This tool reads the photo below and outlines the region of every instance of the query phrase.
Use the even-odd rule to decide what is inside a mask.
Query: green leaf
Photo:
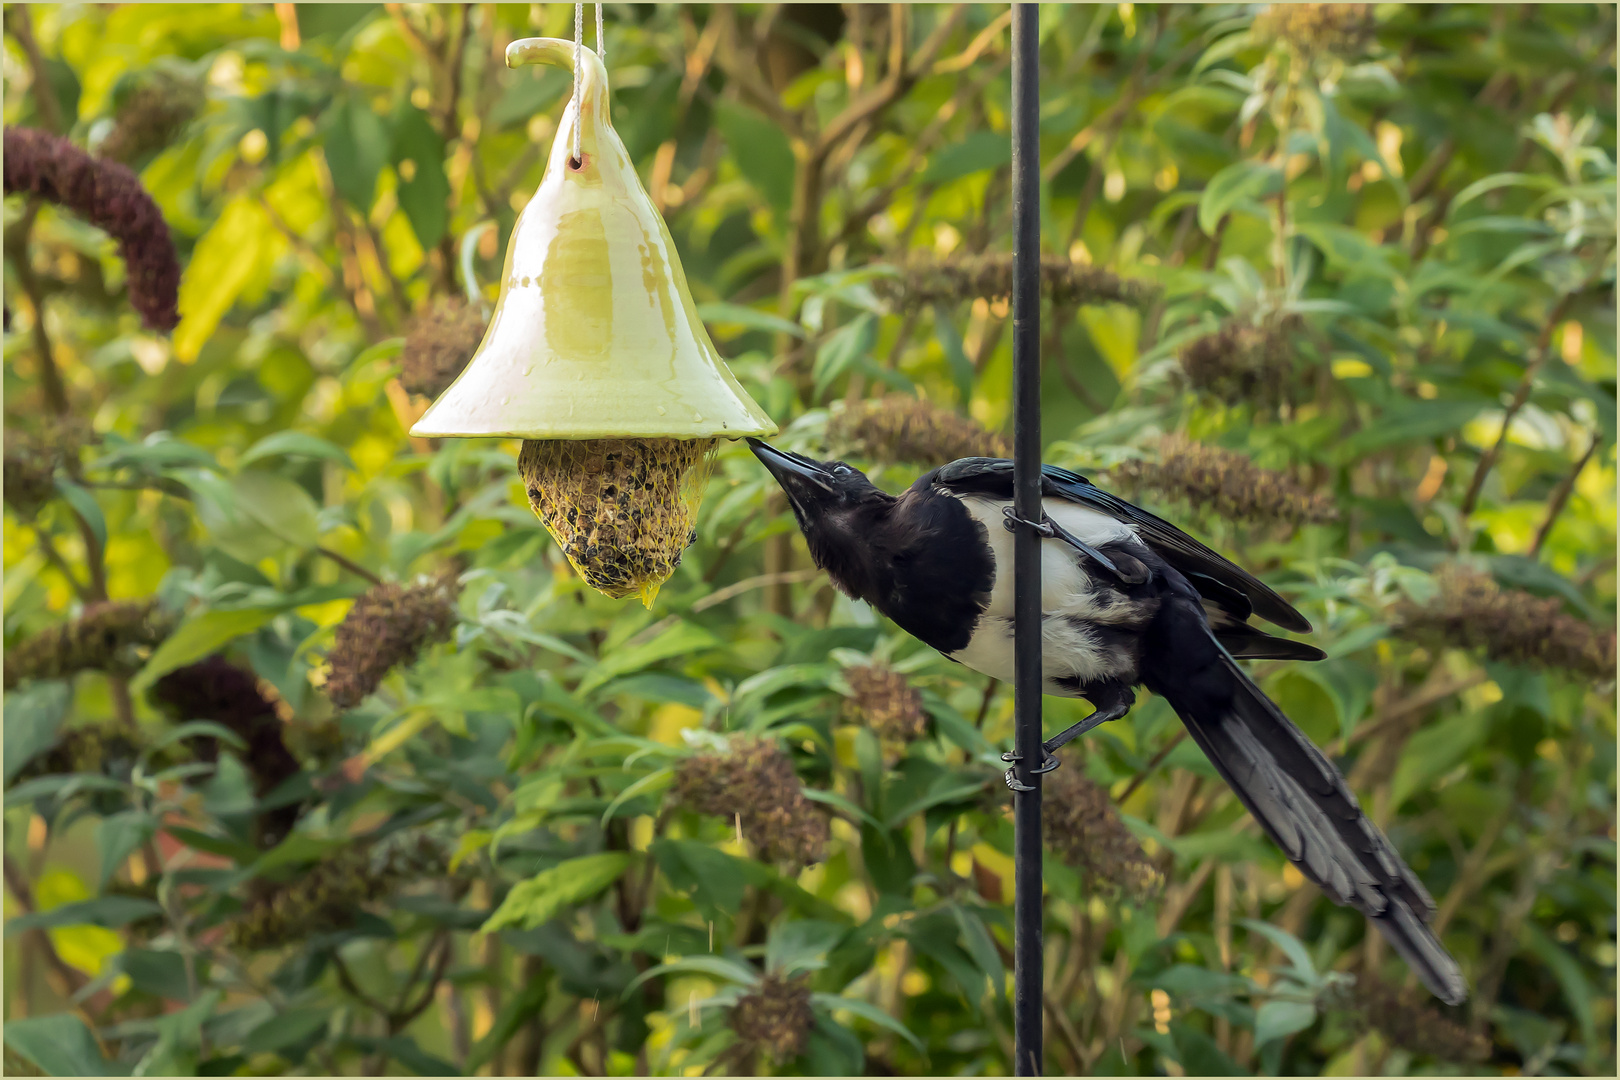
[[[733,325],[743,327],[747,329],[786,334],[801,339],[805,337],[805,330],[796,323],[776,315],[753,308],[731,303],[716,302],[699,305],[697,309],[699,316],[707,323],[719,325]]]
[[[825,966],[825,958],[849,932],[849,927],[841,924],[816,920],[795,920],[779,924],[771,930],[766,946],[765,965],[767,971],[791,974],[819,969]]]
[[[1435,438],[1457,432],[1475,417],[1486,404],[1478,401],[1432,400],[1397,408],[1387,408],[1377,422],[1338,444],[1332,452],[1336,461],[1343,464],[1349,464],[1376,450],[1401,443]]]
[[[4,1025],[4,1039],[7,1046],[30,1061],[48,1075],[78,1077],[128,1075],[128,1069],[106,1059],[87,1025],[76,1014],[61,1014],[7,1020]]]
[[[266,1021],[249,1033],[242,1043],[242,1051],[249,1054],[271,1053],[293,1045],[324,1031],[332,1017],[332,1010],[322,1007],[302,1007],[289,1010]]]
[[[152,915],[161,914],[163,910],[156,902],[142,898],[111,895],[61,905],[42,912],[36,912],[11,919],[5,923],[5,936],[9,937],[37,928],[89,925],[115,929]]]
[[[277,611],[262,609],[236,609],[232,610],[212,610],[193,616],[184,623],[158,647],[132,682],[132,689],[138,692],[145,691],[160,676],[217,652],[237,637],[254,632],[274,619]]]
[[[9,784],[24,767],[55,744],[60,727],[72,698],[70,686],[63,682],[35,682],[22,689],[4,695],[4,783]]]
[[[713,975],[744,986],[751,986],[759,981],[759,974],[745,964],[717,955],[701,955],[686,957],[648,969],[627,985],[624,994],[628,994],[637,987],[655,977],[667,974],[693,973]]]
[[[824,992],[816,992],[811,995],[812,1004],[832,1013],[847,1012],[904,1038],[920,1052],[927,1053],[923,1043],[906,1025],[877,1006],[867,1001]]]
[[[99,551],[105,552],[107,545],[107,527],[104,514],[92,494],[64,476],[57,476],[54,482],[54,486],[59,495],[68,503],[89,528],[96,540]]]
[[[747,180],[762,194],[777,213],[785,215],[791,207],[796,164],[790,141],[781,128],[750,108],[731,101],[721,100],[715,110],[715,123],[732,152],[732,159]]]
[[[370,212],[380,172],[388,159],[390,140],[380,117],[367,103],[351,96],[346,96],[329,106],[322,115],[317,126],[328,167],[338,194],[364,215]]]
[[[961,931],[962,942],[967,952],[987,978],[992,992],[998,994],[1002,992],[1006,984],[1005,971],[1001,958],[993,939],[981,916],[975,911],[963,905],[952,903],[951,910]]]
[[[1011,139],[1008,133],[979,130],[970,134],[962,141],[930,153],[928,165],[916,181],[920,184],[944,184],[978,172],[1001,168],[1011,162]]]
[[[1310,1027],[1316,1020],[1316,1008],[1311,1002],[1277,1000],[1268,1000],[1258,1008],[1256,1013],[1254,1043],[1255,1047],[1262,1047],[1273,1040],[1291,1035]]]
[[[1265,936],[1279,947],[1292,963],[1297,979],[1305,985],[1313,985],[1317,980],[1316,967],[1304,945],[1297,938],[1278,927],[1258,920],[1244,919],[1239,921],[1242,926],[1251,931]]]
[[[1471,710],[1451,716],[1439,723],[1421,730],[1409,740],[1402,754],[1391,782],[1389,804],[1391,810],[1398,810],[1408,798],[1448,771],[1483,741],[1490,731],[1484,712]]]
[[[722,913],[735,913],[740,907],[745,887],[751,880],[763,882],[765,868],[703,843],[689,840],[664,838],[653,842],[648,848],[661,871],[675,889],[690,894],[697,905],[712,917]]]
[[[217,722],[196,720],[182,723],[161,733],[150,745],[149,751],[154,751],[184,739],[207,736],[214,738],[237,750],[247,750],[248,744],[242,737]]]
[[[100,854],[100,887],[104,888],[112,876],[134,851],[155,834],[158,822],[149,813],[133,810],[113,814],[101,820],[97,827],[97,844]]]
[[[934,309],[936,337],[943,351],[961,402],[966,403],[971,399],[974,374],[973,362],[966,355],[963,342],[952,321],[948,310],[944,304],[935,304]]]
[[[581,681],[576,692],[582,698],[615,678],[640,670],[660,661],[717,647],[721,643],[712,634],[696,625],[684,622],[678,622],[652,640],[634,648],[617,650],[599,662]]]
[[[1276,193],[1282,189],[1282,173],[1276,167],[1257,161],[1247,160],[1236,163],[1221,170],[1208,182],[1200,199],[1198,213],[1198,225],[1208,235],[1213,236],[1221,220],[1240,200],[1259,199]]]
[[[1170,1034],[1176,1048],[1179,1062],[1190,1076],[1246,1076],[1251,1075],[1217,1047],[1213,1039],[1196,1029],[1178,1021],[1171,1021]]]
[[[476,1075],[511,1039],[523,1025],[542,1011],[548,996],[549,972],[544,972],[528,981],[517,993],[506,1000],[490,1031],[471,1048],[463,1071],[465,1075]]]
[[[451,188],[444,169],[444,141],[425,112],[405,104],[396,115],[391,159],[399,172],[398,201],[424,250],[429,250],[437,246],[448,228]]]
[[[1547,965],[1557,979],[1564,997],[1574,1014],[1581,1033],[1581,1043],[1591,1052],[1597,1050],[1595,1003],[1601,996],[1586,975],[1580,961],[1532,920],[1524,922],[1524,936],[1530,952]]]
[[[533,929],[555,917],[565,906],[590,898],[616,881],[633,862],[633,856],[623,852],[607,852],[572,859],[542,872],[512,888],[500,906],[480,929],[480,933],[490,933],[505,927]]]
[[[571,71],[552,67],[536,68],[517,68],[514,81],[490,110],[485,120],[485,131],[498,131],[511,125],[528,122],[535,116],[547,110],[570,89],[572,78]]]
[[[241,469],[269,457],[282,456],[305,457],[334,461],[352,470],[356,465],[345,450],[327,440],[305,432],[287,430],[274,433],[258,441],[243,454],[238,464]]]
[[[314,501],[299,484],[275,474],[254,470],[247,470],[238,474],[232,483],[238,506],[260,526],[289,543],[305,548],[314,547],[319,539],[318,511]]]
[[[877,317],[870,313],[865,313],[833,332],[819,347],[812,370],[816,396],[820,397],[831,384],[860,358],[869,354],[876,341],[878,326]]]

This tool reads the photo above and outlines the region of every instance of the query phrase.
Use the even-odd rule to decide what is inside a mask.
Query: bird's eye
[[[839,464],[832,469],[832,474],[837,477],[841,477],[849,475],[852,471],[847,465]]]

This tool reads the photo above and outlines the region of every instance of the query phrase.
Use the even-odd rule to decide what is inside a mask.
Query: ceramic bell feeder
[[[579,69],[575,97],[563,114],[541,185],[520,215],[509,243],[498,302],[484,338],[463,372],[410,430],[417,437],[500,437],[524,439],[519,464],[532,508],[589,585],[611,597],[639,596],[648,606],[694,536],[693,524],[718,440],[771,435],[777,428],[735,379],[716,350],[698,314],[667,227],[653,205],[610,121],[607,73],[596,53],[562,39],[532,38],[513,42],[506,51],[507,66],[541,63]]]

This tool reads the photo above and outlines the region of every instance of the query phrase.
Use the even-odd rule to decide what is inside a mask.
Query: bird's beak
[[[829,494],[833,489],[825,468],[818,462],[793,453],[779,450],[755,438],[748,438],[748,442],[754,454],[766,467],[791,496],[797,489],[802,491],[811,486]]]

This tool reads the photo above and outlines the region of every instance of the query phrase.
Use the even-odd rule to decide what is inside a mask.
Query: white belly
[[[1056,696],[1078,697],[1075,685],[1114,677],[1136,682],[1135,659],[1120,649],[1117,635],[1106,635],[1107,629],[1141,621],[1145,614],[1139,604],[1128,602],[1115,591],[1113,580],[1096,580],[1083,568],[1080,553],[1059,539],[1048,539],[1041,542],[1043,692]],[[1013,575],[1009,572],[996,574],[989,603],[967,646],[949,655],[969,668],[1004,681],[1014,682]],[[1066,501],[1047,499],[1043,503],[1046,514],[1079,539],[1093,546],[1123,542],[1143,547],[1133,528],[1107,515]],[[1014,533],[1004,527],[1003,502],[981,498],[964,498],[964,507],[984,525],[998,568],[1013,566]]]

